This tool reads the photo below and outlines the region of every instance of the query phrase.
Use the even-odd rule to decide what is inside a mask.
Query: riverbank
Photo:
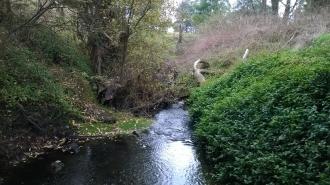
[[[46,185],[69,184],[149,184],[202,185],[206,184],[202,170],[194,144],[192,141],[191,129],[189,127],[189,116],[187,111],[183,109],[182,104],[177,104],[160,111],[154,118],[154,123],[148,131],[132,135],[124,135],[115,139],[108,139],[90,140],[81,147],[79,153],[72,155],[61,152],[51,152],[50,155],[43,155],[39,158],[29,163],[20,166],[7,174],[5,184],[15,184],[36,185],[41,184]],[[55,160],[59,160],[64,167],[56,173],[52,172],[50,166]]]
[[[67,127],[62,128],[62,136],[46,136],[30,133],[23,135],[19,132],[16,132],[17,136],[13,136],[9,138],[5,137],[1,138],[1,148],[7,153],[7,158],[2,160],[0,171],[0,174],[7,167],[16,166],[21,163],[25,163],[36,158],[41,155],[56,150],[56,151],[69,152],[76,149],[70,147],[73,145],[79,145],[91,140],[106,139],[113,139],[125,135],[138,134],[149,128],[152,123],[152,119],[143,117],[137,117],[129,113],[119,112],[110,113],[117,119],[113,123],[91,122],[77,122],[73,120],[71,122]]]
[[[303,49],[296,51],[287,50],[274,53],[263,53],[252,57],[227,74],[212,79],[193,92],[190,98],[190,113],[195,124],[195,132],[206,158],[212,166],[212,180],[217,184],[327,184],[330,178],[328,164],[329,166],[330,110],[330,35],[326,34],[314,40],[311,45]]]
[[[88,50],[82,43],[69,33],[57,32],[43,25],[39,24],[30,29],[24,29],[16,35],[15,39],[7,37],[6,32],[0,32],[0,83],[1,87],[0,94],[0,139],[0,168],[16,165],[21,162],[37,156],[50,150],[58,148],[63,139],[77,138],[114,137],[118,135],[131,133],[135,131],[142,130],[149,127],[152,121],[148,117],[163,104],[174,101],[179,93],[176,87],[184,87],[184,85],[174,85],[176,78],[169,82],[170,75],[166,72],[156,80],[152,78],[147,82],[141,82],[142,86],[131,88],[134,83],[125,78],[120,79],[112,74],[97,75],[93,70]],[[140,113],[147,116],[147,119],[134,113]],[[105,83],[100,83],[97,79],[105,79]],[[157,97],[153,97],[156,93],[152,92],[157,90]],[[155,90],[155,85],[160,89]],[[138,79],[132,76],[132,80]]]

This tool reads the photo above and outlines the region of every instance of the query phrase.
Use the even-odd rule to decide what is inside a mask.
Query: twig
[[[281,48],[282,49],[286,47],[295,37],[297,33],[298,32],[294,32],[292,36],[290,38]]]
[[[28,21],[21,25],[17,27],[13,30],[10,32],[10,36],[11,35],[15,33],[20,29],[30,24],[35,22],[36,21],[45,13],[50,9],[51,9],[51,7],[55,2],[55,0],[49,0],[51,1],[46,1],[39,9]]]

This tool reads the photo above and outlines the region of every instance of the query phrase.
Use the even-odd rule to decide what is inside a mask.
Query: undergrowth
[[[152,120],[147,118],[140,117],[136,117],[131,114],[122,112],[112,112],[118,120],[115,124],[109,124],[100,122],[80,123],[74,123],[76,122],[71,123],[73,127],[77,128],[77,133],[78,131],[79,135],[86,136],[109,136],[109,137],[120,134],[130,134],[134,131],[142,131],[145,129],[149,128],[152,123]]]
[[[74,40],[71,36],[64,32],[56,32],[46,27],[40,25],[30,29],[21,31],[18,35],[18,39],[14,41],[1,37],[2,43],[0,57],[0,83],[1,87],[0,92],[0,122],[5,124],[0,125],[0,136],[5,137],[12,135],[18,136],[19,131],[29,130],[25,134],[31,131],[37,134],[62,135],[65,133],[61,128],[66,128],[70,127],[71,132],[75,130],[78,134],[87,135],[107,135],[107,133],[114,132],[117,128],[125,132],[144,128],[150,125],[150,122],[127,114],[123,114],[113,111],[98,104],[95,93],[92,88],[90,80],[92,73],[88,57],[84,49],[79,47],[79,42]],[[113,117],[119,121],[114,126],[110,123],[105,123],[104,117]],[[73,122],[78,122],[82,124],[68,124]]]
[[[189,110],[195,123],[196,135],[200,142],[207,159],[212,167],[212,179],[219,184],[327,184],[330,180],[330,142],[330,57],[329,53],[330,47],[330,35],[326,34],[319,38],[309,47],[296,52],[289,51],[274,53],[264,53],[249,59],[247,63],[242,63],[232,71],[207,83],[194,91],[189,99],[190,108]]]
[[[27,116],[36,121],[34,122],[40,122],[40,127],[46,126],[44,124],[58,124],[65,121],[67,115],[71,113],[72,109],[66,101],[62,87],[56,82],[54,77],[49,72],[47,68],[44,64],[39,62],[37,56],[32,51],[25,47],[20,47],[9,45],[1,51],[0,70],[0,85],[1,83],[0,97],[2,116],[3,121],[2,127],[6,127],[6,129],[13,129],[13,127],[20,126],[26,127],[28,125],[27,120]]]
[[[88,56],[82,52],[84,48],[80,48],[77,43],[79,41],[74,40],[73,36],[68,33],[63,32],[57,33],[50,29],[40,24],[39,26],[29,30],[23,32],[24,36],[23,36],[27,41],[29,47],[37,52],[43,56],[40,56],[49,63],[53,64],[54,63],[66,68],[73,70],[78,70],[87,74],[91,74],[91,68]]]

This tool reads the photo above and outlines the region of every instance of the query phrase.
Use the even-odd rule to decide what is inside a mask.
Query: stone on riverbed
[[[137,131],[133,131],[132,134],[137,137],[139,137],[140,136],[138,132]]]
[[[64,167],[64,163],[62,161],[58,160],[54,161],[56,162],[51,163],[51,169],[53,173],[57,173],[63,169]]]
[[[100,119],[100,121],[101,121],[106,124],[112,124],[116,123],[117,120],[115,120],[117,119],[111,116],[105,115],[106,116],[102,116]]]
[[[67,152],[71,154],[75,154],[79,153],[80,149],[80,146],[76,143],[70,143],[70,144],[62,148],[62,152]]]

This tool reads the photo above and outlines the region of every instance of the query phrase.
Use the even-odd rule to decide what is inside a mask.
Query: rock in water
[[[100,120],[105,123],[108,124],[112,124],[116,123],[117,120],[115,120],[117,119],[111,116],[103,116]]]
[[[63,169],[64,167],[64,163],[62,161],[58,160],[54,161],[56,162],[51,163],[51,169],[53,173],[57,173]]]
[[[132,134],[137,137],[139,137],[140,136],[137,131],[133,131]]]
[[[74,154],[79,153],[80,149],[79,145],[76,143],[70,143],[69,145],[65,146],[62,150],[63,152],[67,152],[71,154]]]

